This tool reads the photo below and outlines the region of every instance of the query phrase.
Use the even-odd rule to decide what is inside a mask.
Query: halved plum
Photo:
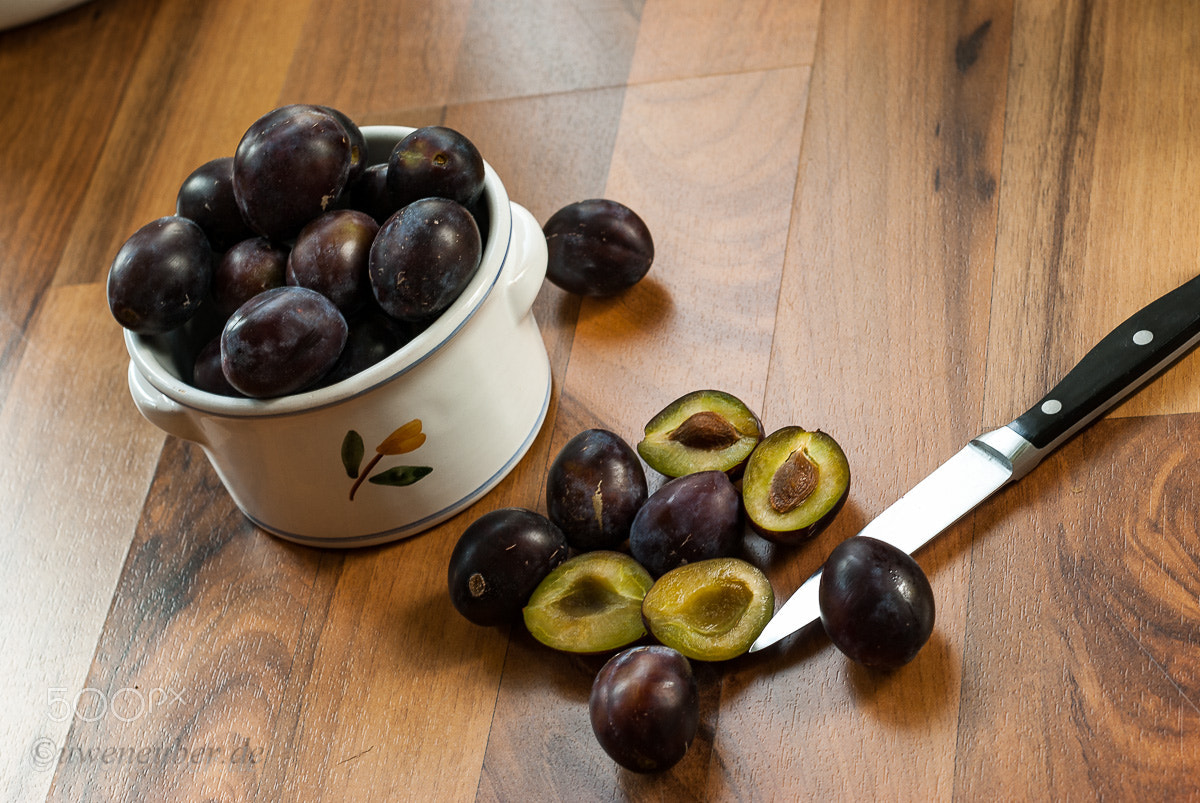
[[[550,572],[535,589],[523,611],[524,622],[530,633],[540,642],[554,649],[577,653],[600,653],[624,647],[644,636],[646,631],[642,616],[642,600],[654,582],[648,572],[630,556],[615,551],[599,550],[580,554],[569,559]]]
[[[695,660],[712,661],[728,660],[746,652],[770,619],[774,610],[774,592],[769,580],[759,568],[740,558],[725,557],[685,564],[661,576],[646,595],[642,605],[642,615],[652,635],[660,642]]]
[[[645,426],[643,439],[637,444],[637,451],[649,466],[665,476],[676,477],[707,470],[724,471],[736,480],[748,458],[765,434],[757,415],[737,397],[719,390],[697,390],[678,398],[653,417]]]
[[[789,426],[774,432],[760,443],[747,462],[743,478],[743,499],[747,515],[755,531],[771,541],[783,544],[797,543],[813,537],[833,520],[847,499],[851,478],[850,466],[842,449],[832,437],[820,431],[811,432],[797,426]]]

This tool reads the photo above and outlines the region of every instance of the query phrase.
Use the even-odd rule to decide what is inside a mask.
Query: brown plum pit
[[[771,479],[769,490],[769,500],[772,508],[779,513],[787,513],[796,508],[813,493],[819,482],[819,468],[809,459],[802,449],[793,452],[783,463]]]
[[[726,419],[716,412],[705,410],[691,415],[678,427],[670,432],[667,437],[687,447],[697,449],[714,450],[726,448],[739,440],[741,434]]]

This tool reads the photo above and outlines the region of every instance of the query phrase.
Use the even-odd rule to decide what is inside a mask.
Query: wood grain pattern
[[[775,584],[786,595],[820,564],[832,545],[861,526],[976,433],[981,413],[983,362],[996,209],[1009,11],[1005,3],[982,4],[960,15],[956,8],[882,3],[867,7],[824,8],[822,36],[815,61],[796,203],[773,340],[764,415],[775,426],[795,424],[832,433],[845,448],[854,473],[849,513],[812,545],[772,567]],[[937,590],[938,624],[934,639],[913,663],[882,679],[858,670],[815,634],[799,635],[791,648],[739,667],[726,685],[718,746],[724,760],[713,787],[726,795],[766,800],[776,790],[785,797],[941,799],[948,797],[957,737],[957,699],[971,529],[969,519],[948,533],[921,558]]]
[[[1198,215],[1194,206],[1165,200],[1195,194],[1198,172],[1190,156],[1200,122],[1192,105],[1184,100],[1195,88],[1194,31],[1180,20],[1189,13],[1179,4],[1163,3],[1132,7],[1111,3],[1070,3],[1055,7],[1025,4],[1013,41],[1014,62],[1022,67],[1012,74],[1001,196],[1026,200],[1007,212],[996,243],[997,277],[992,332],[1008,348],[989,347],[988,421],[1003,424],[1033,403],[1110,329],[1136,310],[1196,274]],[[1119,415],[1196,411],[1197,391],[1189,369],[1170,373],[1119,411]],[[1145,50],[1127,44],[1142,31],[1155,45]]]
[[[477,628],[455,613],[445,592],[446,565],[457,537],[479,513],[511,505],[545,511],[544,476],[559,447],[584,427],[606,427],[635,442],[649,417],[687,390],[717,386],[747,400],[771,430],[790,423],[827,430],[846,448],[854,473],[851,499],[833,526],[805,547],[784,550],[749,534],[742,554],[765,568],[782,599],[846,538],[971,437],[1014,418],[1123,317],[1195,274],[1200,14],[1186,0],[1029,2],[590,0],[194,3],[100,0],[0,36],[0,119],[14,144],[0,153],[0,449],[0,529],[8,549],[0,567],[0,674],[4,679],[0,797],[17,800],[759,800],[1196,799],[1200,754],[1200,570],[1195,482],[1200,425],[1200,368],[1194,355],[919,553],[937,594],[938,628],[915,662],[887,675],[851,665],[816,627],[768,651],[721,664],[694,663],[701,690],[701,730],[684,760],[666,773],[642,776],[617,768],[590,734],[586,696],[605,657],[550,653],[520,627]],[[199,447],[166,436],[139,417],[124,386],[127,360],[101,281],[117,247],[139,224],[172,210],[179,182],[202,161],[231,152],[249,122],[276,104],[304,101],[336,105],[364,124],[447,124],[470,134],[517,201],[542,222],[567,202],[604,195],[632,206],[651,226],[658,255],[648,279],[614,299],[580,299],[546,283],[534,305],[554,377],[548,420],[519,466],[469,511],[412,540],[348,552],[302,548],[260,533],[236,509]]]
[[[7,550],[0,567],[0,606],[6,612],[0,666],[8,701],[2,732],[5,745],[23,744],[23,750],[6,750],[0,769],[0,787],[6,800],[33,799],[43,796],[51,778],[46,766],[26,761],[28,747],[41,737],[63,744],[71,722],[53,698],[74,696],[84,683],[123,563],[163,441],[162,433],[146,426],[129,399],[124,377],[128,358],[97,284],[47,290],[22,341],[22,360],[0,414],[0,452],[10,458],[0,463],[0,533]]]
[[[74,217],[56,282],[103,280],[118,246],[139,226],[158,217],[174,213],[178,188],[191,171],[210,159],[232,155],[243,132],[265,110],[277,105],[282,73],[294,51],[307,4],[292,4],[285,15],[269,4],[161,4],[120,102],[114,127],[79,211]]]
[[[1196,435],[1197,417],[1109,419],[1082,436],[1007,494],[1005,509],[987,515],[987,534],[974,545],[977,577],[969,611],[970,638],[964,656],[959,788],[994,798],[1127,799],[1148,788],[1164,799],[1192,799],[1200,756],[1200,681],[1193,664],[1179,659],[1195,651],[1200,577],[1196,551],[1195,455],[1184,446]],[[1164,447],[1148,453],[1143,445],[1155,437]],[[1027,722],[1017,738],[1012,723]]]

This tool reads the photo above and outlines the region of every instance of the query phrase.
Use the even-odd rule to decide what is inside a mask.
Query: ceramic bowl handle
[[[187,410],[163,394],[148,381],[131,361],[128,372],[128,383],[135,406],[146,419],[167,433],[183,439],[203,444],[204,442],[193,418]]]
[[[546,241],[540,225],[528,210],[514,202],[510,204],[512,211],[512,242],[508,259],[512,260],[514,273],[508,278],[507,291],[511,312],[518,321],[528,315],[545,278],[547,265],[548,253]]]

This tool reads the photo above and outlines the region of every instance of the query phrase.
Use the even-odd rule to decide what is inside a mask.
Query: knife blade
[[[1023,477],[1055,449],[1156,376],[1200,342],[1200,275],[1137,311],[1097,343],[1047,394],[1011,423],[976,437],[853,536],[878,538],[911,555],[1003,487]],[[821,570],[809,577],[774,615],[748,651],[759,651],[820,620],[818,598]]]

